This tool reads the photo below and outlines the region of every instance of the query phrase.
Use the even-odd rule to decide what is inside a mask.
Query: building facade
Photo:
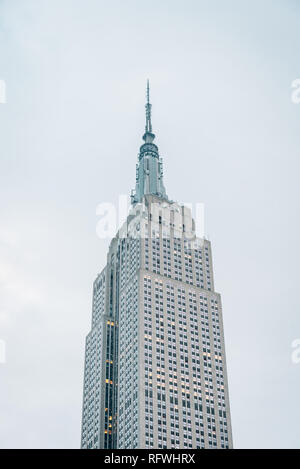
[[[147,88],[146,125],[136,171],[136,187],[131,196],[132,204],[127,220],[111,242],[106,265],[94,282],[91,330],[86,339],[81,448],[133,449],[138,448],[232,448],[232,439],[221,300],[214,287],[211,246],[208,240],[195,236],[195,224],[190,209],[169,199],[164,188],[162,164],[152,131],[148,84]]]

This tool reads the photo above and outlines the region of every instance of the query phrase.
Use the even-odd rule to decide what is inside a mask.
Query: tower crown
[[[157,145],[153,143],[155,135],[152,131],[152,125],[151,116],[152,106],[150,102],[150,91],[149,80],[147,80],[146,99],[146,103],[145,107],[146,111],[146,119],[145,132],[143,136],[144,143],[140,148],[139,156],[136,171],[136,187],[131,196],[133,204],[141,202],[144,196],[149,194],[158,196],[159,197],[167,199],[167,197],[163,182],[163,175],[162,160],[160,159]]]

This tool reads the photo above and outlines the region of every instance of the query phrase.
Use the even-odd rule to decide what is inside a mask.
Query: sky
[[[0,340],[5,346],[5,357],[0,364],[0,448],[78,448],[80,443],[84,342],[90,327],[93,280],[105,265],[109,239],[99,239],[96,232],[97,220],[96,207],[103,202],[118,203],[119,194],[129,194],[135,183],[135,166],[144,128],[145,81],[150,78],[153,128],[164,165],[165,186],[169,197],[182,203],[203,203],[205,207],[205,233],[212,243],[216,290],[222,297],[234,448],[300,448],[300,359],[294,359],[292,343],[300,338],[298,267],[300,262],[299,182],[300,106],[291,100],[292,82],[300,77],[300,3],[296,0],[199,0],[176,1],[113,0],[0,0],[0,79],[6,83],[6,103],[0,103]]]

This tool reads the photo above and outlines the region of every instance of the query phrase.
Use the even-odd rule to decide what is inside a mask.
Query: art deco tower
[[[221,302],[220,294],[214,291],[211,246],[208,240],[195,237],[195,226],[190,209],[170,200],[164,189],[162,163],[152,130],[148,83],[147,88],[146,125],[136,171],[136,187],[131,196],[132,204],[128,219],[111,242],[105,267],[95,280],[93,290],[93,306],[91,330],[86,340],[81,447],[89,448],[232,448],[232,440]]]

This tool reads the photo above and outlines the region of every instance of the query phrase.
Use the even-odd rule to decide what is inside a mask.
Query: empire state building
[[[163,181],[163,167],[152,129],[149,82],[147,86],[146,125],[136,167],[136,186],[131,196],[131,208],[126,221],[111,241],[106,265],[94,282],[91,329],[86,338],[81,448],[163,449],[180,448],[232,448],[232,437],[226,365],[221,298],[214,288],[211,244],[207,239],[196,237],[195,224],[190,209],[172,200],[167,196]]]

